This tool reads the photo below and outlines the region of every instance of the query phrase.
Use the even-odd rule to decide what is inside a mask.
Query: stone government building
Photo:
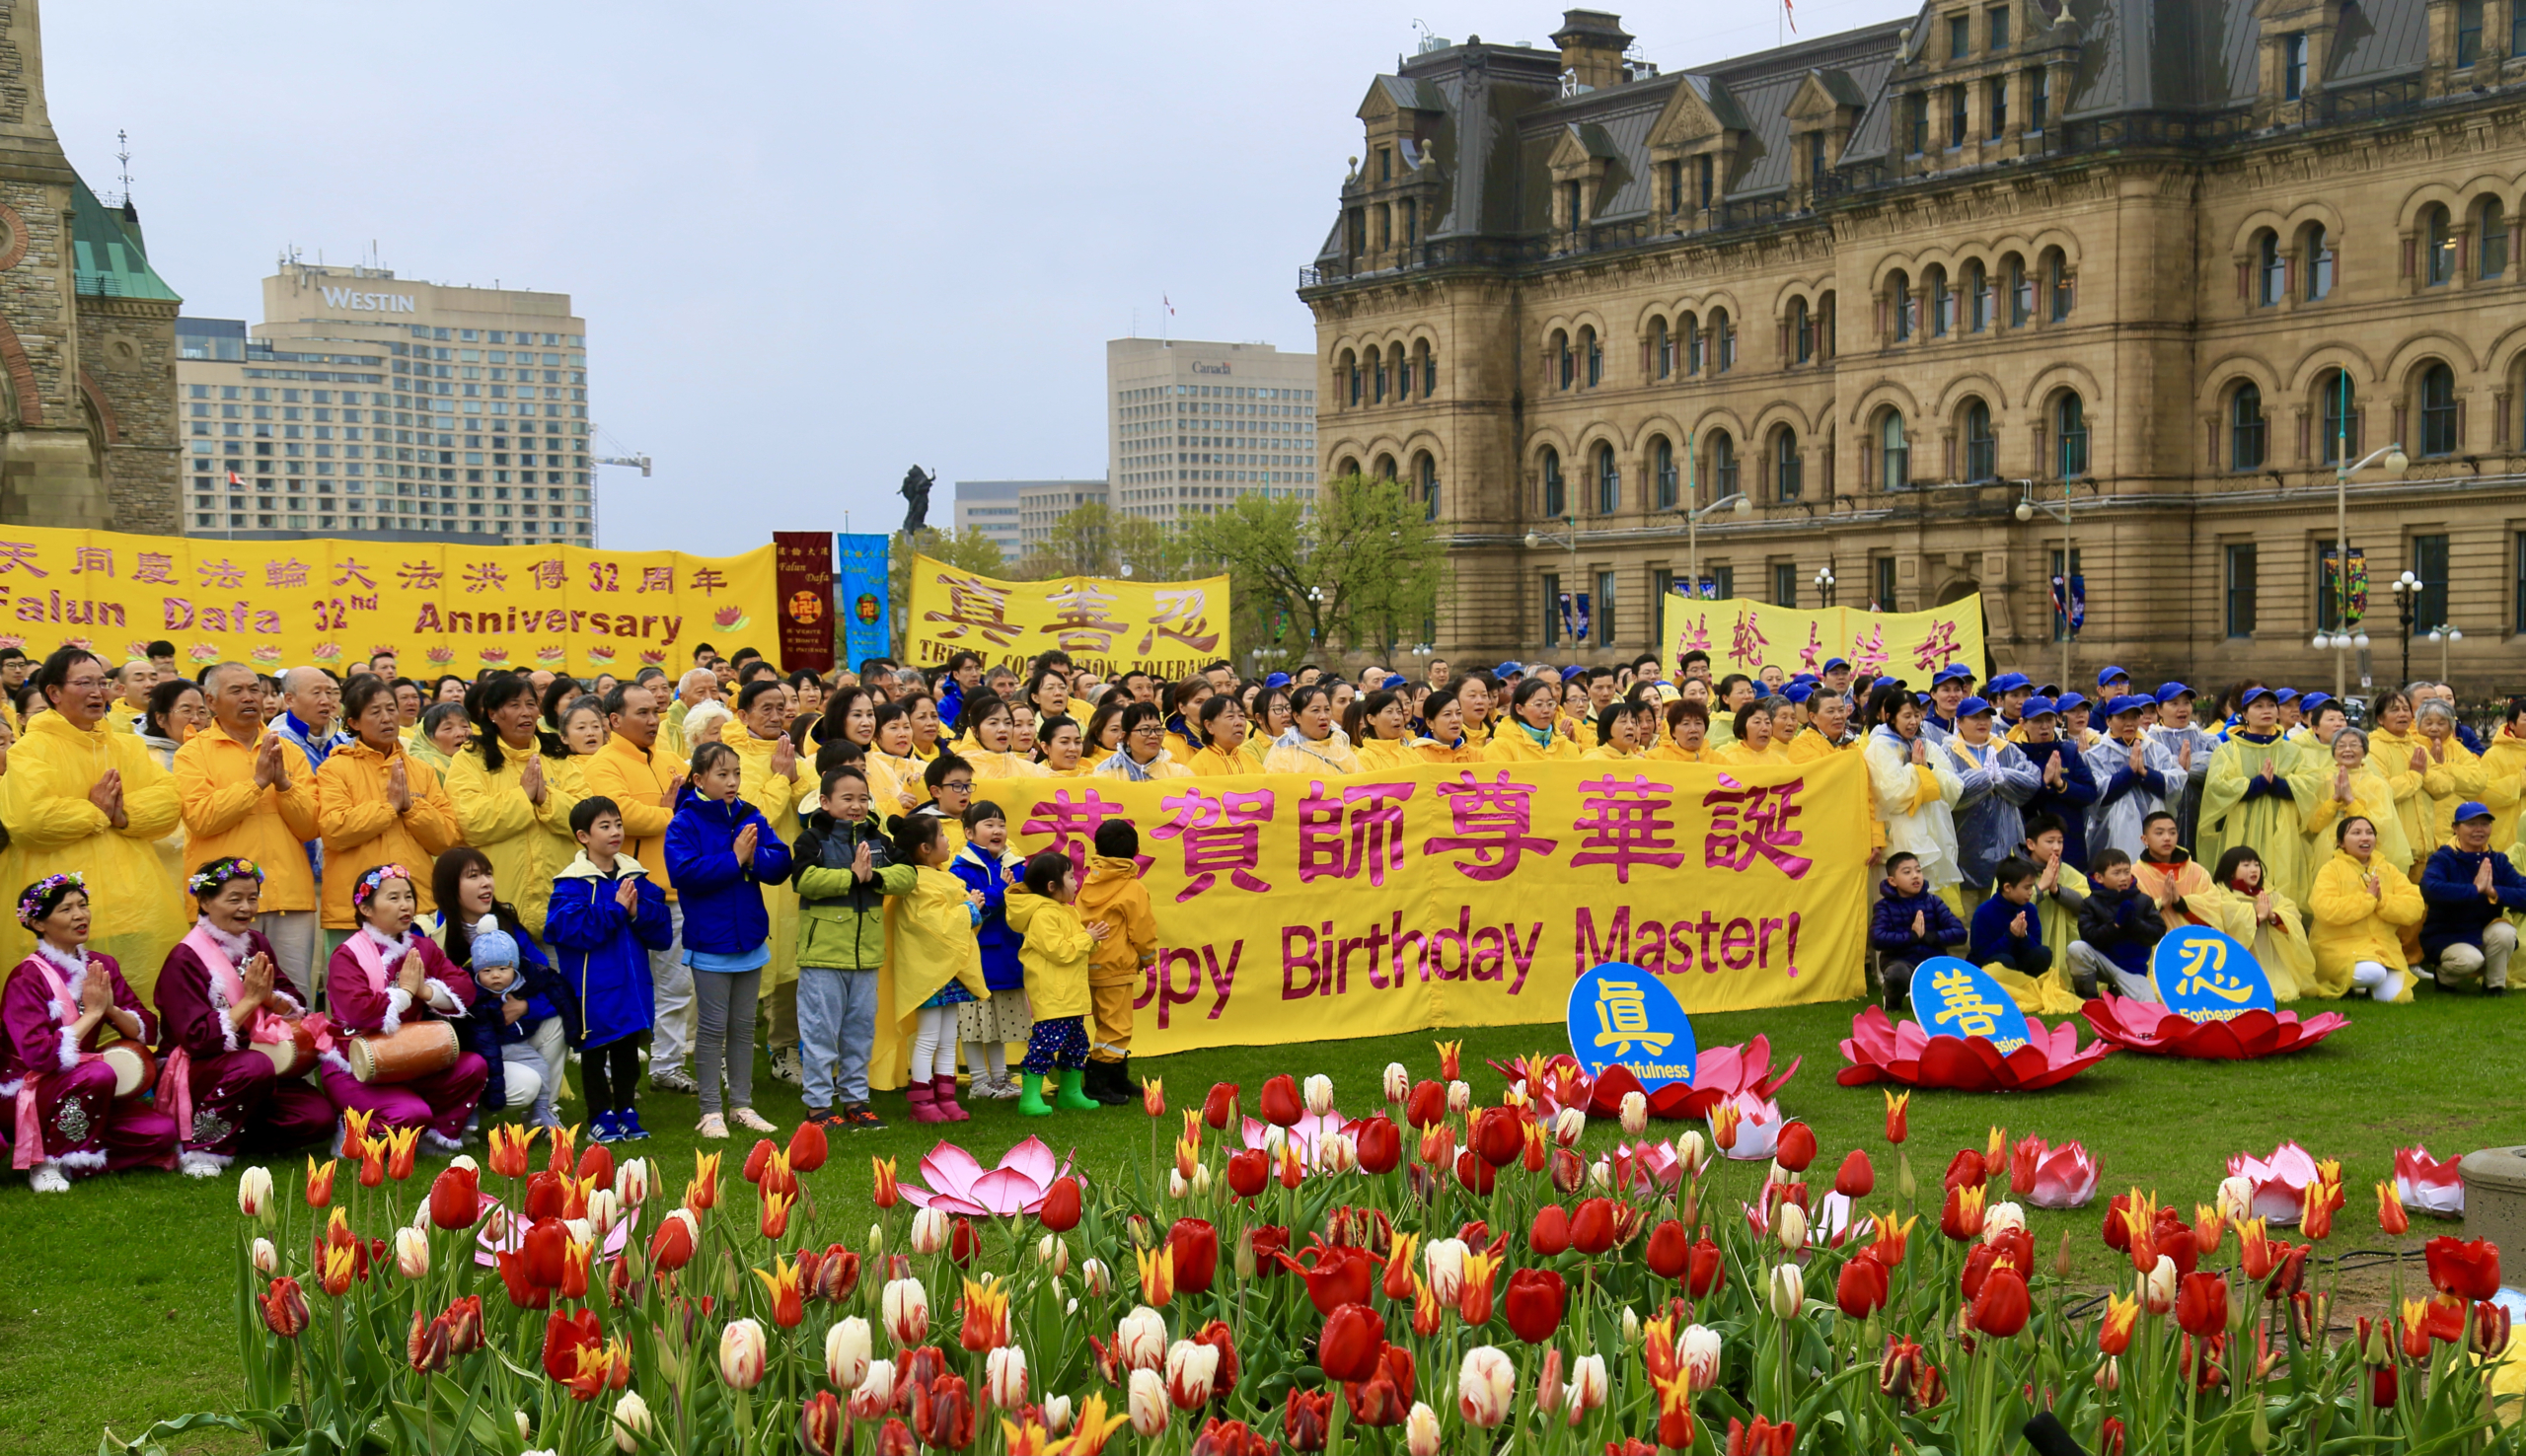
[[[1438,40],[1370,85],[1339,217],[1300,288],[1318,325],[1321,468],[1403,479],[1444,523],[1457,585],[1438,623],[1439,649],[1456,659],[1625,659],[1655,644],[1655,601],[1691,571],[1683,510],[1746,494],[1699,521],[1699,576],[1736,595],[1816,607],[1826,567],[1836,603],[1910,611],[1981,596],[1994,663],[2058,678],[2062,654],[2049,602],[2066,493],[2088,609],[2073,675],[2086,691],[2104,663],[2204,686],[2253,673],[2330,691],[2337,654],[2310,645],[2333,613],[2318,589],[2335,533],[2337,466],[2401,443],[2408,473],[2370,464],[2349,478],[2348,540],[2371,573],[2365,620],[2378,683],[2398,674],[2394,575],[2420,575],[2413,671],[2436,674],[2430,625],[2457,626],[2452,672],[2467,698],[2526,689],[2526,0],[1938,0],[1916,17],[1671,75],[1630,57],[1615,15],[1571,10],[1546,49]],[[1553,594],[1580,589],[1597,605],[1586,647],[1562,640]]]

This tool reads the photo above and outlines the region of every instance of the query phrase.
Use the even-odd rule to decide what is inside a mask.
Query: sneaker
[[[589,1133],[591,1142],[610,1143],[623,1139],[616,1114],[610,1111],[598,1115]]]
[[[802,1121],[829,1131],[841,1128],[846,1121],[841,1113],[829,1107],[807,1109]]]
[[[652,1136],[641,1125],[635,1110],[626,1110],[618,1115],[618,1135],[621,1140],[644,1140]]]
[[[30,1186],[36,1194],[57,1194],[69,1192],[70,1182],[58,1162],[54,1160],[45,1160],[35,1166],[29,1173]]]
[[[709,1114],[703,1117],[697,1125],[698,1135],[705,1139],[725,1140],[730,1134],[725,1121],[721,1115]]]
[[[847,1104],[841,1109],[838,1120],[845,1128],[854,1130],[883,1130],[889,1126],[868,1104],[862,1103]]]
[[[793,1086],[803,1084],[803,1069],[798,1051],[795,1047],[783,1047],[771,1059],[770,1075],[775,1079]]]
[[[686,1095],[696,1095],[699,1089],[698,1084],[686,1068],[677,1066],[658,1071],[651,1077],[652,1087],[659,1091]]]
[[[221,1176],[227,1160],[216,1155],[196,1150],[186,1150],[179,1154],[179,1170],[184,1176],[198,1179],[215,1178]]]
[[[731,1109],[727,1115],[728,1120],[740,1127],[760,1132],[777,1131],[775,1125],[764,1119],[753,1108],[741,1106]]]

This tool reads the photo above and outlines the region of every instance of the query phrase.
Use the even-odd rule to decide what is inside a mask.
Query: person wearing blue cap
[[[2453,811],[2452,839],[2429,855],[2419,889],[2428,909],[2418,936],[2423,957],[2435,959],[2437,983],[2442,987],[2479,982],[2487,994],[2504,995],[2508,964],[2518,942],[2518,928],[2502,911],[2526,910],[2526,880],[2505,854],[2492,849],[2493,812],[2480,801],[2466,801]]]
[[[1948,758],[1963,787],[1954,813],[1965,906],[1968,912],[1988,895],[1995,865],[2015,852],[2025,835],[2022,808],[2041,786],[2041,773],[2020,748],[1993,734],[1993,706],[1984,698],[1969,695],[1957,705],[1957,732],[1938,742],[1932,754]]]
[[[2203,789],[2193,853],[2196,860],[2215,862],[2226,847],[2243,844],[2257,849],[2275,884],[2291,892],[2310,883],[2313,873],[2304,820],[2324,793],[2325,768],[2315,753],[2279,735],[2276,692],[2259,685],[2244,692],[2240,723],[2213,756]]]
[[[1962,916],[1961,874],[1953,810],[1964,789],[1949,758],[1933,752],[1933,746],[1922,736],[1921,710],[1899,682],[1888,681],[1873,689],[1866,711],[1871,725],[1862,751],[1868,764],[1873,806],[1884,831],[1886,850],[1909,852],[1918,858],[1926,885]]]
[[[2348,721],[2337,698],[2320,691],[2312,691],[2300,697],[2297,704],[2300,720],[2285,736],[2329,746],[2335,733]]]
[[[1941,740],[1957,731],[1957,706],[1969,695],[1971,679],[1971,673],[1960,664],[1942,668],[1931,685],[1923,731],[1934,742]]]
[[[2096,782],[2079,749],[2059,736],[2060,717],[2053,699],[2030,695],[2023,704],[2024,741],[2018,745],[2040,775],[2041,784],[2025,805],[2027,814],[2048,813],[2060,818],[2064,828],[2062,858],[2067,865],[2084,873],[2087,867],[2086,820],[2089,807],[2099,796]]]
[[[2169,809],[2178,816],[2180,841],[2189,844],[2196,842],[2199,797],[2220,739],[2194,722],[2195,693],[2186,684],[2170,681],[2156,690],[2157,722],[2146,731],[2151,739],[2167,750],[2184,773],[2185,781],[2180,793],[2170,792]]]
[[[2104,703],[2106,735],[2086,752],[2087,766],[2100,791],[2088,815],[2087,838],[2090,853],[2112,846],[2136,861],[2142,852],[2142,824],[2149,814],[2168,809],[2169,797],[2179,792],[2185,776],[2171,753],[2141,733],[2141,711],[2153,699],[2124,692]]]
[[[2055,699],[2055,734],[2081,753],[2094,746],[2096,735],[2088,729],[2088,698],[2074,691],[2059,694]],[[2025,741],[2023,731],[2013,735],[2020,742]]]
[[[1828,691],[1836,694],[1846,694],[1850,692],[1854,670],[1852,664],[1843,658],[1829,658],[1824,664],[1820,676],[1822,686]]]
[[[1993,703],[1997,713],[1995,730],[2007,735],[2023,718],[2027,701],[2035,695],[2035,685],[2024,673],[2008,672],[1994,677],[1984,688],[1981,694]]]
[[[2108,716],[2107,704],[2117,697],[2131,693],[2131,681],[2128,672],[2119,666],[2110,665],[2100,671],[2097,677],[2097,697],[2089,713],[2087,726],[2092,734],[2101,736],[2106,732]]]

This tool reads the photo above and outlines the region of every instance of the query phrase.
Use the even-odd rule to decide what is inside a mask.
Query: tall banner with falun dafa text
[[[1000,581],[924,556],[914,557],[905,630],[907,662],[925,668],[945,664],[957,651],[975,650],[989,666],[1004,666],[1023,674],[1029,660],[1056,649],[1069,653],[1075,663],[1108,680],[1135,666],[1162,679],[1180,679],[1229,655],[1230,582],[1226,575],[1176,583],[1077,576],[1031,582]]]
[[[645,665],[682,670],[703,641],[727,654],[741,646],[780,647],[780,599],[772,545],[731,558],[537,545],[509,546],[320,539],[268,543],[23,527],[0,527],[0,641],[39,658],[66,642],[79,642],[112,662],[139,655],[151,639],[171,640],[183,671],[236,659],[267,672],[307,664],[347,672],[381,651],[394,651],[405,676],[472,675],[485,667],[630,675]]]
[[[1673,673],[1684,653],[1697,649],[1709,653],[1714,680],[1738,672],[1752,678],[1768,665],[1789,675],[1821,673],[1825,663],[1840,657],[1861,674],[1901,678],[1919,687],[1948,662],[1963,662],[1979,677],[1984,673],[1984,627],[1978,595],[1934,610],[1908,613],[1872,612],[1864,608],[1795,609],[1736,598],[1704,599],[1672,593],[1663,600],[1662,637],[1666,669]]]
[[[1101,823],[1131,821],[1156,926],[1154,959],[1138,987],[1131,1047],[1152,1056],[1216,1046],[1302,1043],[1456,1026],[1560,1023],[1576,980],[1598,963],[1625,962],[1662,981],[1690,1014],[1855,998],[1864,993],[1869,843],[1866,765],[1855,751],[1797,765],[1715,766],[1647,760],[1432,765],[1343,777],[1262,774],[1133,781],[1099,778],[985,779],[975,793],[1004,809],[1012,848],[1027,855],[1058,848],[1085,863]],[[889,1016],[870,1067],[875,1086],[901,1085],[904,1038]]]

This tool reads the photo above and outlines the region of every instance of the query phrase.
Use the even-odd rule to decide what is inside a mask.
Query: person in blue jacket
[[[739,797],[741,764],[734,749],[707,742],[697,750],[665,837],[667,869],[684,910],[683,942],[686,962],[695,972],[697,1009],[696,1067],[702,1114],[697,1129],[705,1139],[726,1139],[730,1121],[757,1132],[776,1129],[751,1107],[755,1012],[763,969],[769,962],[770,921],[761,887],[785,881],[792,865],[788,848],[759,810]]]
[[[2026,699],[2021,718],[2025,732],[2021,750],[2042,778],[2036,792],[2026,801],[2023,813],[2029,819],[2039,813],[2049,813],[2061,819],[2064,831],[2063,863],[2084,873],[2088,863],[2086,840],[2087,808],[2098,799],[2098,787],[2081,750],[2059,734],[2060,718],[2053,700],[2040,695]]]
[[[560,1088],[568,1052],[579,1036],[579,1006],[510,903],[499,899],[492,863],[480,848],[461,844],[442,853],[432,866],[432,892],[438,908],[429,930],[451,962],[474,978],[478,993],[468,1015],[455,1023],[467,1050],[483,1056],[490,1072],[477,1112],[531,1106],[530,1123],[541,1128],[559,1126],[551,1104]]]
[[[639,1042],[654,1024],[654,991],[648,953],[673,944],[674,932],[663,890],[637,861],[620,852],[626,833],[619,805],[606,796],[592,795],[574,804],[569,820],[581,852],[555,878],[548,904],[546,934],[557,954],[558,976],[580,1004],[582,1059],[594,1141],[635,1140],[649,1136],[639,1122],[633,1099],[639,1076]]]
[[[962,1003],[958,1008],[959,1033],[967,1066],[974,1076],[973,1096],[997,1100],[1016,1099],[1021,1090],[1006,1070],[1005,1048],[1009,1043],[1026,1044],[1032,1035],[1033,1017],[1024,991],[1025,978],[1019,955],[1024,936],[1007,926],[1003,896],[1022,873],[1025,859],[1007,848],[1005,814],[997,804],[985,800],[968,806],[961,817],[968,840],[947,868],[983,899],[982,917],[975,929],[991,998]]]
[[[2430,853],[2419,889],[2427,910],[2418,935],[2423,956],[2436,959],[2436,980],[2442,987],[2479,979],[2487,994],[2505,994],[2508,964],[2518,942],[2518,928],[2503,912],[2526,909],[2526,883],[2507,855],[2490,847],[2493,814],[2483,802],[2469,801],[2458,806],[2453,817],[2451,841]]]
[[[1898,850],[1885,859],[1886,877],[1871,921],[1870,942],[1880,956],[1880,975],[1889,1011],[1899,1010],[1905,1002],[1917,965],[1935,957],[1956,954],[1969,938],[1968,926],[1928,888],[1915,854]]]
[[[1973,911],[1967,960],[1981,966],[1998,964],[2033,978],[2050,970],[2052,957],[2033,903],[2041,871],[2033,862],[2013,856],[2002,861],[1994,870],[1994,895]]]

